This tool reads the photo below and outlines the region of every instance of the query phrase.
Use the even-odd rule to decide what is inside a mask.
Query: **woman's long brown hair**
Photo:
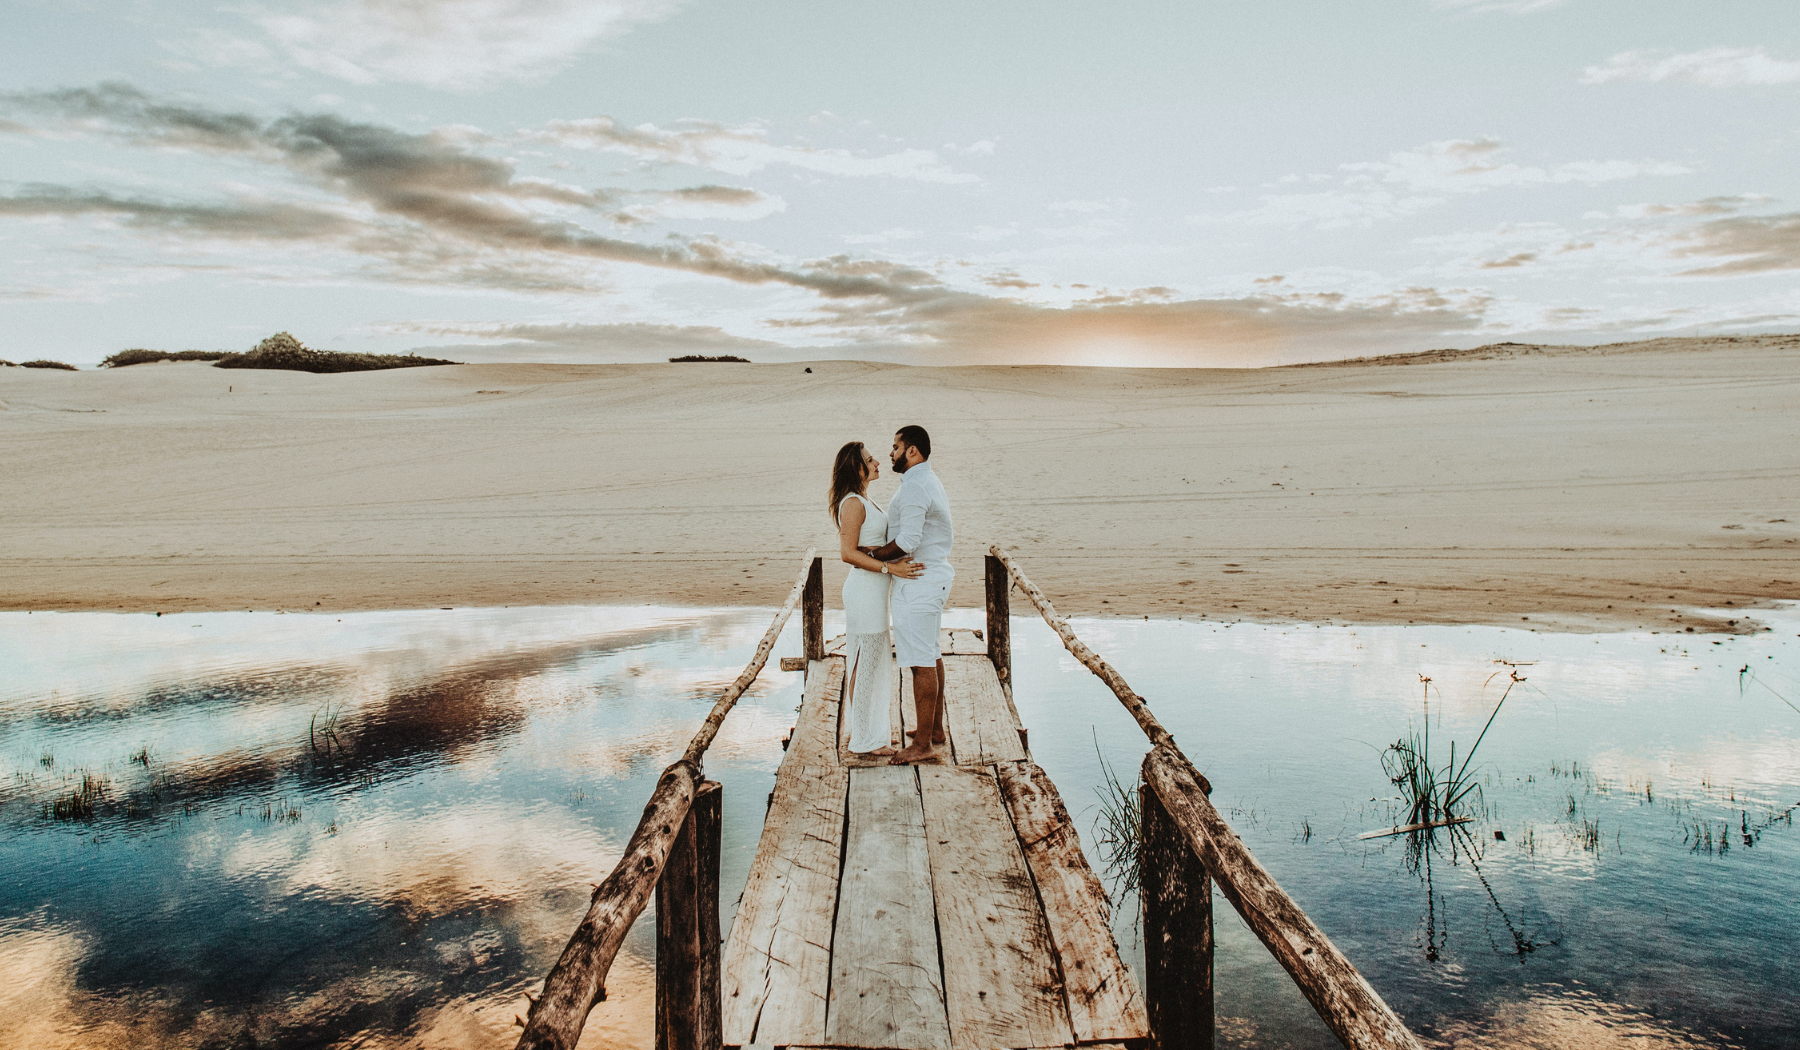
[[[852,493],[860,493],[866,486],[865,446],[862,442],[853,441],[844,445],[836,455],[832,470],[829,510],[834,523],[841,525],[839,518],[839,508],[843,500]]]

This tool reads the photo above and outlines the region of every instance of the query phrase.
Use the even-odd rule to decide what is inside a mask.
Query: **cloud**
[[[299,66],[358,84],[397,82],[458,91],[476,90],[499,83],[540,80],[560,70],[600,40],[622,34],[634,26],[667,17],[678,5],[670,0],[341,0],[305,5],[298,11],[252,10],[251,17],[275,45]],[[238,59],[255,59],[255,51],[240,43]]]
[[[1282,184],[1333,182],[1329,189],[1263,194],[1257,207],[1230,212],[1191,215],[1189,221],[1201,224],[1296,225],[1315,224],[1322,228],[1365,226],[1431,209],[1453,198],[1499,190],[1572,184],[1590,185],[1649,176],[1671,176],[1691,173],[1688,167],[1661,161],[1585,160],[1546,167],[1517,164],[1504,159],[1505,144],[1491,136],[1437,141],[1411,150],[1392,153],[1382,160],[1340,164],[1337,175],[1287,176]]]
[[[1469,139],[1442,140],[1414,150],[1392,153],[1383,161],[1346,164],[1339,170],[1368,175],[1384,183],[1401,185],[1411,192],[1475,193],[1497,188],[1538,186],[1572,183],[1590,185],[1650,175],[1661,176],[1691,174],[1691,169],[1664,161],[1575,161],[1548,168],[1521,165],[1501,160],[1504,145],[1491,135]]]
[[[298,231],[300,218],[280,212],[263,230],[273,240],[304,236],[386,261],[396,273],[438,277],[459,271],[471,274],[470,284],[504,284],[504,268],[483,269],[497,260],[471,257],[470,247],[523,256],[561,255],[682,270],[750,283],[786,283],[831,295],[879,294],[912,284],[936,282],[929,274],[899,267],[860,269],[829,261],[795,271],[742,257],[720,242],[704,238],[648,244],[598,233],[577,221],[586,214],[614,221],[634,221],[631,204],[618,209],[621,200],[649,198],[640,208],[674,210],[757,204],[765,200],[754,192],[707,185],[684,191],[587,190],[544,179],[517,176],[511,163],[474,153],[458,131],[413,134],[325,114],[295,114],[269,121],[156,100],[131,87],[113,84],[92,89],[0,96],[0,104],[61,119],[74,130],[111,135],[139,144],[226,154],[278,168],[339,199],[335,216],[358,215],[353,225],[318,218],[310,231]],[[118,197],[91,200],[73,189],[40,187],[0,202],[0,209],[21,213],[78,215],[102,209],[134,225],[174,227],[187,220],[193,232],[256,236],[257,229],[243,208]],[[539,267],[526,260],[521,288],[544,288]]]
[[[823,174],[850,177],[889,177],[941,183],[979,183],[978,175],[953,170],[941,162],[936,151],[913,149],[872,157],[858,156],[846,150],[777,145],[768,141],[766,131],[752,126],[732,127],[710,121],[688,120],[666,129],[648,123],[626,128],[610,116],[551,121],[541,128],[523,130],[520,137],[574,149],[618,152],[647,162],[683,164],[739,175],[754,173],[775,165],[785,165]]]
[[[477,152],[489,139],[470,128],[416,134],[321,113],[296,113],[270,120],[156,99],[121,84],[92,89],[0,97],[0,108],[34,114],[64,131],[115,138],[136,145],[219,156],[284,177],[308,197],[299,203],[232,199],[191,202],[59,187],[28,187],[0,202],[13,215],[102,216],[165,237],[262,237],[285,244],[308,243],[361,258],[378,279],[440,287],[470,285],[539,293],[592,288],[591,267],[621,264],[806,291],[816,296],[802,312],[763,322],[773,330],[808,334],[813,343],[836,338],[853,352],[939,360],[1054,360],[1117,363],[1264,363],[1392,345],[1395,340],[1466,330],[1479,324],[1487,303],[1480,295],[1413,288],[1371,296],[1294,292],[1235,299],[1179,299],[1170,288],[1144,289],[1066,305],[1023,301],[952,286],[935,272],[901,263],[843,255],[792,261],[755,245],[673,234],[651,242],[597,232],[592,222],[617,222],[643,191],[594,190],[519,174],[511,162]],[[621,352],[742,348],[741,336],[689,326],[622,326],[488,330],[474,338],[506,340],[540,353],[579,345],[616,347]],[[751,192],[706,185],[642,200],[665,209],[689,203],[733,207],[764,206]],[[985,285],[977,272],[970,283],[1015,293],[1032,283],[1009,273]],[[674,142],[682,151],[716,141],[708,130]],[[660,149],[671,141],[659,130],[645,140]]]
[[[1688,275],[1741,275],[1800,269],[1800,213],[1769,216],[1736,216],[1709,221],[1676,236],[1670,251],[1676,258],[1723,257],[1728,261],[1684,272]]]
[[[1077,199],[1051,203],[1046,206],[1049,211],[1059,214],[1090,214],[1109,211],[1128,206],[1126,201],[1117,199],[1103,200],[1085,200]]]
[[[244,201],[224,204],[167,202],[141,197],[116,196],[104,190],[29,184],[13,195],[0,198],[0,216],[33,217],[96,215],[114,218],[133,228],[196,233],[219,237],[270,240],[312,240],[344,234],[356,228],[354,221],[325,209],[275,202]]]
[[[1783,84],[1800,82],[1800,62],[1781,60],[1771,56],[1762,48],[1714,47],[1692,52],[1627,51],[1614,55],[1603,64],[1585,67],[1581,83],[1594,85],[1619,82],[1650,82],[1680,81],[1710,87],[1728,87]]]
[[[454,351],[458,360],[555,362],[654,361],[689,354],[747,354],[784,347],[780,343],[735,335],[715,326],[688,326],[650,323],[564,324],[520,323],[409,322],[381,327],[384,334],[412,334],[481,340],[485,342],[424,347],[420,350]]]
[[[1431,6],[1439,10],[1479,13],[1497,12],[1518,15],[1534,13],[1563,5],[1568,0],[1431,0]]]
[[[848,244],[875,244],[888,243],[894,241],[915,239],[923,235],[918,231],[902,227],[894,227],[881,232],[868,234],[844,235],[841,239]]]

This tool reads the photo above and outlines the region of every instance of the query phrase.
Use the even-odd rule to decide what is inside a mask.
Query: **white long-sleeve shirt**
[[[901,485],[888,504],[888,538],[925,568],[923,578],[937,578],[953,574],[949,562],[954,536],[954,530],[947,493],[927,461],[908,469],[902,476]]]

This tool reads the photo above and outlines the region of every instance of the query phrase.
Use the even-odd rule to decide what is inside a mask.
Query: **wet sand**
[[[1561,629],[1744,630],[1754,623],[1734,610],[1800,595],[1800,336],[1664,340],[1599,348],[1499,348],[1273,369],[920,368],[850,362],[767,365],[479,365],[326,376],[167,364],[74,373],[1,368],[0,607],[17,610],[344,609],[543,604],[773,605],[783,597],[807,546],[836,549],[825,508],[828,462],[845,439],[885,444],[898,424],[926,424],[958,521],[956,606],[981,604],[981,557],[990,542],[1009,547],[1066,614],[1354,622],[1482,622]],[[828,602],[834,606],[843,566],[828,557]],[[896,479],[884,475],[872,492],[884,501]]]

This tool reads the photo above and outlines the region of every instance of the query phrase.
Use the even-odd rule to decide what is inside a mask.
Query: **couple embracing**
[[[880,475],[878,461],[861,442],[850,442],[838,451],[832,471],[830,511],[839,528],[841,559],[851,566],[842,594],[846,618],[846,680],[843,710],[851,728],[849,749],[860,757],[889,756],[893,765],[930,761],[946,738],[943,714],[943,663],[940,656],[941,617],[954,576],[949,560],[954,533],[947,495],[930,465],[931,441],[923,427],[909,424],[896,432],[888,459],[902,482],[884,510],[867,497],[868,484]],[[910,745],[895,753],[890,713],[896,659],[911,674],[918,723]]]

